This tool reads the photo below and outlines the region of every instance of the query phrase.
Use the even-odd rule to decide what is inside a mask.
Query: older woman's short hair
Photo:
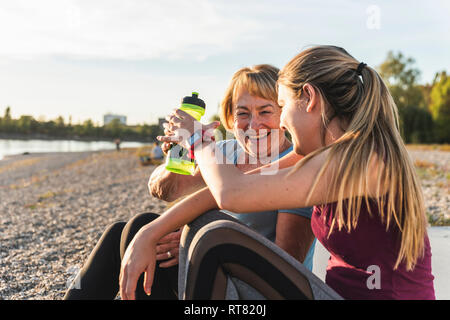
[[[277,82],[279,69],[273,66],[266,64],[255,65],[255,66],[242,68],[234,74],[220,106],[220,114],[221,122],[227,130],[232,130],[234,122],[233,119],[233,106],[236,102],[237,94],[242,90],[246,90],[252,95],[276,102],[277,104],[277,90],[276,86]]]

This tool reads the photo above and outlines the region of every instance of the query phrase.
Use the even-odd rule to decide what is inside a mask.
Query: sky
[[[450,0],[414,1],[389,1],[323,0],[319,1],[263,0],[47,0],[0,0],[0,116],[9,105],[13,116],[31,115],[38,119],[50,120],[60,116],[75,123],[91,119],[98,124],[103,124],[103,115],[107,113],[126,115],[128,124],[155,123],[178,106],[183,97],[196,90],[208,105],[204,123],[218,112],[218,105],[233,73],[242,67],[265,63],[281,68],[293,57],[307,47],[319,44],[340,45],[357,59],[375,68],[386,58],[388,51],[400,52],[416,61],[415,66],[422,72],[420,82],[431,82],[436,72],[444,70],[450,71]]]

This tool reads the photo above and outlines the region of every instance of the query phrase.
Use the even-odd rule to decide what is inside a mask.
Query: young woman
[[[203,210],[180,210],[180,206],[172,208],[159,219],[141,229],[128,248],[122,263],[120,282],[122,297],[133,298],[137,275],[146,272],[145,290],[149,292],[152,285],[155,255],[155,244],[158,238],[177,227],[193,219],[215,205],[237,212],[267,210],[279,207],[289,208],[315,206],[311,224],[315,235],[331,254],[327,270],[326,283],[346,299],[434,299],[433,276],[431,272],[431,249],[426,230],[427,226],[420,183],[399,133],[397,110],[389,91],[376,71],[355,59],[342,48],[331,46],[317,46],[304,51],[292,59],[279,73],[278,102],[282,106],[281,127],[291,134],[295,152],[305,156],[295,167],[279,170],[276,175],[243,174],[230,165],[217,165],[211,160],[214,156],[214,143],[206,141],[195,145],[195,155],[203,177],[209,187],[185,199],[183,205],[196,204]],[[170,127],[175,136],[161,137],[162,141],[175,141],[189,148],[189,142],[176,132],[183,130],[192,132],[198,125],[186,114],[177,109]],[[374,288],[367,284],[375,265],[381,284]]]
[[[265,64],[240,69],[234,74],[221,105],[221,117],[227,130],[231,131],[237,139],[224,140],[217,142],[217,151],[226,159],[217,159],[230,164],[242,172],[247,172],[281,158],[290,163],[297,161],[301,157],[292,153],[292,145],[285,135],[284,130],[279,130],[281,111],[277,103],[276,83],[279,69]],[[118,222],[108,227],[81,270],[75,283],[66,293],[65,299],[113,299],[117,293],[121,258],[131,240],[141,227],[158,218],[158,214],[144,213],[134,217],[128,223]],[[312,207],[306,208],[274,209],[262,212],[254,212],[243,215],[230,212],[216,214],[214,218],[225,218],[230,215],[275,243],[311,270],[315,239],[310,226]],[[180,230],[168,234],[158,241],[157,250],[158,254],[157,259],[163,261],[156,267],[154,294],[149,298],[160,299],[175,299],[177,294]],[[158,198],[169,201],[173,201],[185,195],[206,187],[205,183],[199,170],[191,177],[168,172],[162,164],[153,172],[149,182],[150,192]],[[136,293],[139,299],[147,298],[140,285]],[[171,134],[171,129],[165,129],[166,134]]]

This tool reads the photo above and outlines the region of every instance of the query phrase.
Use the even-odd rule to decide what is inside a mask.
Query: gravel
[[[126,221],[138,213],[147,212],[162,213],[167,204],[148,195],[147,181],[155,166],[142,167],[133,150],[124,150],[120,152],[91,152],[31,155],[8,158],[0,162],[0,299],[62,299],[68,284],[86,259],[107,226],[117,221]]]
[[[446,151],[428,150],[410,150],[409,152],[416,166],[421,181],[425,204],[427,214],[428,214],[430,224],[437,226],[444,225],[450,226],[450,152]]]

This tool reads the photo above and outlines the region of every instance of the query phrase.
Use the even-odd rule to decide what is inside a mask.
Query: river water
[[[24,140],[0,139],[0,160],[7,155],[13,155],[22,154],[26,152],[30,153],[51,152],[66,152],[108,150],[115,149],[116,147],[115,143],[106,141],[89,141],[61,140]],[[122,142],[120,145],[121,148],[130,148],[143,146],[145,143],[137,142]]]

